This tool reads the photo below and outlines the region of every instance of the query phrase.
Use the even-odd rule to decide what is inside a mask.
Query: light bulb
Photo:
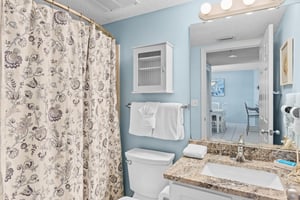
[[[255,3],[255,0],[243,0],[244,5],[249,6]]]
[[[229,10],[232,6],[232,0],[222,0],[221,3],[221,8],[224,10]]]
[[[209,14],[212,9],[212,7],[210,3],[206,2],[207,3],[203,3],[201,6],[201,12],[204,16],[205,15]]]

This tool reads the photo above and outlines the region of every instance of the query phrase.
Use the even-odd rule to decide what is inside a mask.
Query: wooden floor
[[[262,143],[259,133],[257,128],[253,127],[251,127],[249,132],[247,136],[246,132],[246,128],[247,124],[231,123],[226,123],[226,131],[222,133],[215,133],[213,132],[211,139],[211,140],[218,141],[222,140],[236,142],[239,140],[240,135],[244,135],[244,141],[247,143],[252,143],[256,144],[258,143]]]

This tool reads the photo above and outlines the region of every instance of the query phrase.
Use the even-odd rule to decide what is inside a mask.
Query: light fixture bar
[[[199,15],[200,18],[205,21],[224,17],[231,16],[239,14],[248,13],[255,11],[271,8],[277,7],[281,5],[284,1],[285,0],[258,0],[254,1],[251,5],[245,5],[243,1],[244,0],[232,0],[232,6],[227,10],[222,9],[220,3],[216,3],[211,5],[211,9],[209,13],[205,13],[205,14],[200,12]]]

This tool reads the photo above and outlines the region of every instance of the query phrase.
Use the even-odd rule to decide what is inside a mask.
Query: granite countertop
[[[285,189],[290,185],[296,186],[298,190],[300,188],[299,184],[296,183],[287,176],[290,172],[290,170],[281,168],[277,166],[272,162],[256,161],[258,160],[247,161],[243,163],[239,163],[235,161],[228,156],[224,156],[212,154],[207,154],[203,160],[185,157],[182,157],[172,166],[164,173],[164,178],[173,181],[209,189],[234,195],[241,196],[246,198],[264,200],[283,200],[287,199]],[[277,174],[281,179],[281,181],[284,187],[284,191],[276,190],[253,185],[246,184],[236,181],[222,179],[204,175],[201,174],[202,169],[207,162],[223,164],[234,166],[250,168],[251,169],[263,170],[269,172]],[[252,177],[255,178],[260,178],[258,177]]]

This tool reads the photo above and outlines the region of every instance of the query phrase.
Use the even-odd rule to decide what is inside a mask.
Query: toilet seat
[[[169,200],[170,196],[169,198],[169,193],[170,187],[168,184],[160,193],[158,199],[158,200],[162,200],[167,199]],[[131,197],[126,196],[119,199],[120,200],[140,200],[132,197]]]
[[[137,199],[132,197],[128,197],[126,196],[119,199],[120,200],[139,200]]]

